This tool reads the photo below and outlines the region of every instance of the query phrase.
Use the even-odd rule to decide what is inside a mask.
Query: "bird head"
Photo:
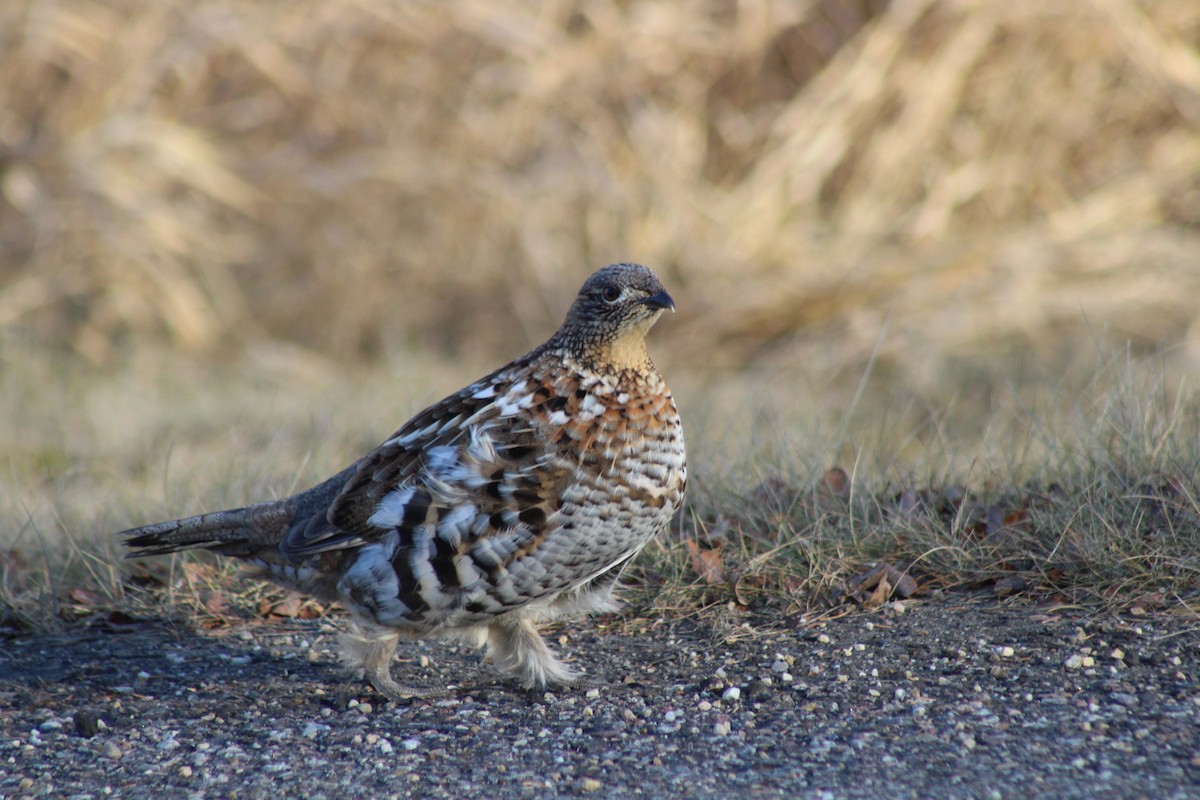
[[[555,338],[573,354],[597,367],[615,370],[643,368],[651,364],[644,344],[647,333],[664,310],[674,311],[674,303],[655,274],[650,269],[635,263],[621,263],[603,267],[591,275],[582,286]]]

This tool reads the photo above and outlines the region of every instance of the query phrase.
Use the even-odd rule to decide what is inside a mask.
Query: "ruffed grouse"
[[[416,415],[373,452],[319,485],[288,498],[123,531],[134,557],[203,548],[251,562],[276,581],[325,601],[339,601],[352,613],[354,633],[342,639],[347,662],[363,670],[375,689],[394,699],[439,694],[445,689],[418,689],[397,684],[389,671],[399,638],[462,636],[485,643],[496,666],[528,688],[570,683],[576,677],[548,648],[534,625],[557,616],[613,609],[612,591],[624,566],[669,523],[682,502],[686,481],[684,437],[672,396],[646,351],[646,334],[662,312],[675,306],[653,271],[636,264],[614,264],[598,270],[585,282],[560,328],[546,343]]]

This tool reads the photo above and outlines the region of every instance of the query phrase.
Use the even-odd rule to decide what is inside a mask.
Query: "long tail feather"
[[[304,523],[315,517],[323,518],[330,504],[357,467],[353,465],[323,483],[297,495],[234,509],[213,512],[132,528],[118,533],[126,540],[122,543],[133,550],[127,557],[140,557],[167,554],[195,548],[209,549],[223,555],[258,558],[265,552],[276,551],[291,526]]]
[[[123,531],[117,535],[125,538],[123,544],[133,550],[127,557],[139,557],[166,554],[196,548],[220,550],[231,545],[235,547],[248,544],[252,535],[246,524],[249,508],[208,513],[139,527]]]

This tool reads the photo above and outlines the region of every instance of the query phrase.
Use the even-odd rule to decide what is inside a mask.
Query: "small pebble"
[[[97,735],[103,724],[102,720],[92,712],[84,710],[79,710],[75,715],[74,720],[75,728],[78,734],[85,738],[90,738]]]
[[[121,748],[114,742],[110,740],[103,743],[99,754],[103,757],[112,760],[118,760],[122,758],[124,754]]]
[[[721,696],[722,700],[731,702],[739,700],[741,696],[741,691],[739,687],[734,686],[725,689]]]

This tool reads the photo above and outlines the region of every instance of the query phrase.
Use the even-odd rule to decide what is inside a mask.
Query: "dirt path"
[[[562,629],[563,649],[604,688],[531,696],[497,687],[400,707],[341,677],[332,654],[334,626],[327,621],[250,627],[218,637],[157,626],[0,642],[0,797],[144,797],[151,786],[156,798],[399,797],[730,797],[1115,797],[1200,797],[1200,621],[1173,616],[1121,619],[1017,605],[998,606],[951,598],[800,627],[752,618],[718,636],[707,624],[648,622],[635,634],[604,633],[602,621]],[[493,674],[476,653],[440,645],[413,645],[402,651],[395,673],[423,685],[491,683]]]

